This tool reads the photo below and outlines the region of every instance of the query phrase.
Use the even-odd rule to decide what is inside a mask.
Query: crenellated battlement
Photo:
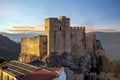
[[[77,26],[73,27],[70,27],[70,30],[73,32],[77,31],[84,32],[85,32],[85,27],[78,27],[80,26],[76,27]]]
[[[94,33],[86,33],[87,36],[96,36],[96,34]]]
[[[95,33],[86,33],[86,37],[87,41],[92,40],[93,42],[96,38],[96,37]]]
[[[71,30],[81,30],[85,31],[85,27],[81,27],[77,26],[78,27],[74,26],[76,27],[70,27]]]

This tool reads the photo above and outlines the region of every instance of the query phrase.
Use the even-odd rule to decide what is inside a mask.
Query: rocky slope
[[[0,35],[0,56],[5,58],[7,62],[8,61],[13,59],[17,59],[18,56],[20,51],[20,44],[17,43],[4,36]]]

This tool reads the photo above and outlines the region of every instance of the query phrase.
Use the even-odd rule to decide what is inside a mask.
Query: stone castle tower
[[[45,19],[44,28],[45,26],[45,33],[44,35],[40,35],[36,37],[32,38],[22,38],[21,45],[21,52],[19,57],[19,61],[24,62],[28,62],[32,61],[36,59],[41,59],[41,60],[45,58],[45,56],[49,56],[52,53],[57,53],[57,55],[60,55],[65,52],[75,57],[79,57],[80,55],[85,53],[88,52],[93,52],[94,50],[95,43],[96,39],[94,34],[90,33],[86,34],[85,31],[85,27],[70,27],[70,18],[66,18],[65,16],[60,16],[60,18],[49,18]]]
[[[65,17],[66,16],[61,16],[60,19],[56,18],[51,18],[45,19],[45,34],[47,35],[47,39],[48,43],[47,46],[48,48],[47,49],[49,55],[51,52],[55,52],[59,53],[59,54],[64,52],[71,53],[71,49],[70,34],[70,19]]]

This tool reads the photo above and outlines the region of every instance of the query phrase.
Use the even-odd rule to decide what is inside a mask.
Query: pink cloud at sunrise
[[[44,29],[43,25],[38,25],[40,26],[13,26],[7,31],[14,33],[25,33],[30,32],[34,33],[39,32],[43,32],[44,30]]]
[[[14,33],[35,33],[44,32],[44,25],[38,25],[36,26],[13,26],[8,30],[11,34],[11,32]],[[117,32],[117,30],[115,29],[107,29],[101,28],[103,29],[98,28],[100,29],[93,27],[92,27],[88,26],[90,27],[86,26],[85,29],[86,29],[86,33],[93,32]]]
[[[98,28],[90,27],[86,27],[86,31],[87,33],[90,32],[117,32],[117,30],[115,29],[103,28],[102,29]]]

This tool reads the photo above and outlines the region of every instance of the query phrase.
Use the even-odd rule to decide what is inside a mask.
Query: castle
[[[57,53],[57,55],[60,55],[65,52],[70,55],[74,56],[76,58],[80,58],[78,57],[82,54],[89,53],[94,53],[95,49],[101,49],[100,42],[95,38],[95,34],[91,33],[86,33],[85,31],[85,27],[70,27],[70,18],[68,18],[65,16],[60,16],[60,18],[49,18],[45,19],[44,25],[45,29],[45,31],[44,35],[40,35],[36,37],[32,38],[22,38],[21,43],[21,50],[19,58],[20,63],[21,62],[28,62],[32,61],[36,59],[40,59],[43,60],[52,53]]]

